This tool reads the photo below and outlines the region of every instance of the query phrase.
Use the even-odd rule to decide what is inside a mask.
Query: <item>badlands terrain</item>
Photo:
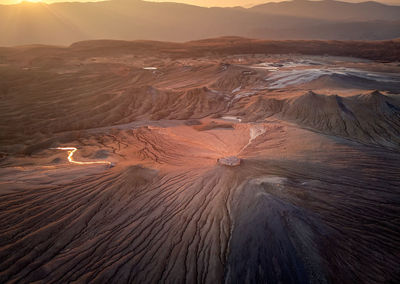
[[[68,282],[129,283],[400,283],[400,88],[399,41],[366,43],[354,42],[267,42],[233,38],[223,38],[182,44],[153,42],[87,41],[64,47],[35,45],[0,49],[0,283],[64,283]]]

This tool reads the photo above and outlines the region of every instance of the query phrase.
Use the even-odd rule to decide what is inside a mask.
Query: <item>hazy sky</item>
[[[147,1],[164,2],[178,2],[191,4],[201,6],[222,6],[220,7],[229,6],[242,6],[246,7],[251,6],[262,3],[271,2],[279,2],[283,0],[149,0]],[[84,2],[89,2],[100,1],[98,0],[24,0],[31,2],[44,2],[48,3],[61,2],[75,2],[79,1]],[[0,4],[15,4],[21,2],[21,0],[0,0]],[[374,1],[393,4],[400,5],[400,0],[376,0]],[[341,1],[354,2],[363,2],[363,0],[343,0]]]

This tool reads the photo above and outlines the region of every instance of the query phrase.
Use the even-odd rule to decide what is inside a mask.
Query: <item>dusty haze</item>
[[[356,4],[334,1],[296,1],[258,5],[249,9],[241,8],[209,8],[173,3],[159,3],[123,0],[86,3],[57,3],[49,5],[37,3],[25,3],[17,5],[0,5],[0,45],[7,46],[36,43],[45,44],[68,45],[80,40],[103,39],[184,41],[221,36],[242,36],[258,38],[278,39],[378,40],[400,38],[400,7],[383,5],[376,2],[367,2]]]
[[[231,8],[209,8],[178,3],[160,3],[124,0],[87,3],[27,3],[0,6],[0,283],[173,283],[392,284],[400,282],[400,6],[390,6],[375,2],[351,3],[335,1],[292,1]]]
[[[189,4],[198,6],[211,7],[236,7],[234,6],[248,7],[271,2],[283,2],[285,1],[273,0],[185,0],[177,1],[155,0],[147,0],[150,2],[172,2]],[[72,0],[68,1],[64,0],[31,0],[34,2],[54,3],[61,2],[98,2],[103,0]],[[0,4],[17,4],[24,1],[18,0],[0,0]],[[382,0],[377,2],[386,4],[399,5],[400,3],[398,0]],[[343,2],[357,3],[362,2],[362,0],[348,0]]]

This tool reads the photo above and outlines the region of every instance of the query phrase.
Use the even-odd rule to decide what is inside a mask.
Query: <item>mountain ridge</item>
[[[238,54],[291,54],[340,56],[360,58],[386,62],[389,61],[400,61],[400,39],[384,41],[349,41],[317,40],[271,40],[255,39],[232,36],[220,37],[182,42],[171,42],[147,40],[137,40],[133,41],[102,39],[104,40],[89,40],[79,41],[67,46],[46,45],[34,44],[9,47],[0,47],[0,63],[7,63],[7,60],[16,60],[23,57],[27,60],[46,60],[58,56],[59,52],[70,54],[70,56],[75,56],[75,53],[83,52],[91,56],[105,56],[127,54],[156,54],[161,52],[167,56],[172,58],[182,56],[204,56],[208,54],[222,55],[227,54],[233,55]]]
[[[344,20],[349,20],[353,21],[358,20],[380,20],[384,19],[389,20],[398,20],[400,17],[400,6],[393,6],[373,1],[368,1],[356,3],[352,3],[348,2],[331,0],[316,1],[302,0],[294,0],[296,1],[271,2],[254,6],[250,10],[261,12],[285,15],[308,17],[321,19]]]
[[[227,35],[278,40],[286,39],[383,40],[400,37],[400,7],[382,5],[386,10],[373,19],[367,17],[373,12],[364,9],[362,13],[352,8],[354,16],[352,21],[344,20],[342,13],[334,13],[329,9],[329,14],[338,15],[342,18],[315,18],[309,16],[307,11],[303,13],[282,15],[277,11],[273,13],[257,6],[249,9],[243,8],[208,8],[178,3],[161,3],[138,1],[128,1],[79,2],[69,2],[48,4],[38,3],[24,3],[16,5],[0,5],[0,46],[9,46],[35,43],[57,45],[68,45],[77,41],[98,39],[145,40],[175,41],[181,42],[206,38],[218,37]],[[284,2],[278,5],[300,5],[297,3],[308,5],[310,1],[293,2]],[[349,3],[350,7],[358,7],[357,4]],[[335,5],[343,2],[329,1]],[[387,20],[385,15],[392,15]]]

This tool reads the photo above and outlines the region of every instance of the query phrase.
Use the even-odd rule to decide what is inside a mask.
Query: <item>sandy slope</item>
[[[61,283],[68,282],[131,283],[222,283],[395,283],[399,281],[400,152],[400,115],[398,65],[347,58],[329,57],[245,55],[168,58],[164,56],[96,56],[81,54],[81,58],[59,55],[44,63],[42,56],[0,65],[1,107],[0,206],[0,283]],[[294,71],[305,79],[277,88],[270,88],[280,74]],[[351,74],[325,74],[309,80],[309,70],[333,70],[349,67]],[[231,167],[218,163],[218,159],[232,156],[241,160],[240,165]],[[67,153],[54,147],[77,147],[72,159],[86,164],[69,163]],[[106,160],[113,164],[88,164]],[[382,77],[364,77],[378,72]],[[388,83],[387,78],[397,79]]]
[[[248,141],[251,125],[238,125],[232,130],[195,131],[192,127],[161,128],[126,130],[119,134],[129,146],[118,152],[125,157],[112,169],[100,168],[89,176],[77,178],[67,170],[61,179],[75,179],[58,186],[48,186],[46,178],[32,174],[43,181],[33,189],[20,190],[3,196],[0,204],[2,224],[1,237],[2,281],[12,280],[58,282],[67,280],[113,282],[155,282],[165,280],[173,282],[218,282],[224,278],[229,282],[280,280],[286,283],[333,281],[339,283],[358,281],[367,283],[383,281],[387,276],[394,277],[398,259],[396,255],[398,233],[396,219],[398,208],[399,170],[397,166],[400,157],[398,153],[339,140],[278,123],[267,123],[266,132],[258,137],[239,156],[242,160],[241,166],[232,168],[216,164],[217,158],[237,154]],[[370,267],[371,258],[375,260],[374,268],[366,273],[362,267]]]

